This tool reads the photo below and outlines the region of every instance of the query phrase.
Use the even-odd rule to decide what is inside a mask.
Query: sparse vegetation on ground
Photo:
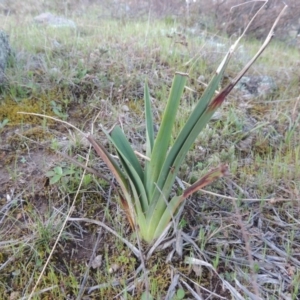
[[[277,86],[277,90],[265,97],[244,98],[241,91],[236,89],[232,92],[219,112],[200,134],[180,169],[174,191],[193,183],[211,169],[228,163],[230,175],[223,178],[187,200],[173,236],[164,240],[154,253],[144,241],[138,242],[115,198],[114,181],[108,169],[91,148],[87,140],[70,127],[50,119],[16,113],[21,111],[48,115],[69,122],[85,133],[93,132],[94,138],[102,143],[111,154],[116,155],[101,128],[110,131],[116,124],[121,127],[136,151],[145,154],[144,83],[148,81],[155,125],[160,123],[175,71],[185,72],[189,75],[173,134],[176,137],[216,69],[228,48],[217,48],[209,42],[216,34],[207,30],[203,38],[178,19],[169,18],[140,20],[100,18],[104,10],[96,4],[80,16],[70,15],[78,28],[52,28],[34,24],[29,13],[22,20],[14,15],[6,16],[1,26],[10,36],[11,45],[15,52],[6,71],[7,83],[0,91],[0,293],[4,299],[27,299],[37,281],[74,201],[74,208],[32,299],[148,299],[192,299],[253,299],[258,294],[263,299],[298,299],[300,286],[299,219],[300,202],[299,73],[300,51],[274,40],[247,74],[272,76]],[[243,56],[238,53],[226,70],[223,87],[232,79],[245,63]],[[248,58],[260,48],[260,42],[246,38],[242,43]],[[221,35],[217,40],[230,45],[232,41]],[[144,254],[142,261],[135,250]]]

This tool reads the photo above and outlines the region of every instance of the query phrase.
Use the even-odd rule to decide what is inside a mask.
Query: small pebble
[[[123,105],[122,108],[121,108],[123,112],[129,112],[130,109],[129,108],[127,105]]]

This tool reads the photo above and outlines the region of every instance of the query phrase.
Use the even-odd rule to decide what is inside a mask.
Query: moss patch
[[[53,105],[53,101],[58,104],[62,104],[63,109],[67,108],[66,107],[65,103],[72,98],[71,92],[66,89],[57,88],[55,89],[32,94],[29,98],[24,98],[18,101],[16,101],[11,95],[7,95],[0,103],[0,120],[9,119],[9,125],[18,125],[22,123],[33,124],[41,124],[41,118],[29,115],[19,114],[17,113],[20,112],[37,113],[51,116],[55,116]],[[47,122],[50,123],[54,121],[48,120]]]

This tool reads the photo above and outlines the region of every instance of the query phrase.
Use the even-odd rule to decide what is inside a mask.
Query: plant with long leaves
[[[118,182],[120,187],[118,192],[121,205],[126,213],[130,223],[144,241],[151,243],[163,233],[185,199],[205,186],[227,173],[227,165],[222,165],[214,169],[183,191],[181,195],[170,197],[176,177],[188,151],[201,131],[209,121],[212,116],[224,101],[226,97],[245,73],[265,49],[273,35],[273,30],[280,16],[279,15],[265,41],[257,53],[232,81],[222,90],[217,94],[217,90],[221,83],[226,68],[242,36],[236,42],[229,50],[217,70],[174,142],[171,143],[172,132],[180,102],[185,86],[188,75],[183,73],[176,73],[172,85],[159,130],[156,136],[153,126],[153,118],[149,90],[146,82],[144,90],[146,134],[146,157],[148,158],[143,165],[138,158],[120,127],[116,125],[110,134],[104,130],[105,134],[116,149],[121,166],[107,151],[107,150],[90,135],[88,139],[98,154],[105,162]]]
[[[249,23],[244,32],[230,48],[219,66],[210,82],[174,142],[171,142],[172,131],[188,75],[183,73],[176,73],[171,87],[170,93],[159,130],[156,137],[153,125],[153,117],[148,86],[146,83],[144,92],[145,110],[146,138],[146,155],[147,159],[143,165],[139,160],[119,126],[115,127],[110,134],[104,130],[109,140],[116,148],[119,160],[114,159],[102,145],[96,141],[92,135],[86,136],[99,156],[104,160],[118,182],[120,187],[117,191],[121,205],[126,213],[131,226],[145,242],[151,243],[168,230],[171,219],[177,215],[179,208],[186,198],[227,173],[228,169],[227,165],[222,165],[212,170],[185,190],[182,194],[171,197],[172,188],[180,167],[188,151],[201,131],[206,125],[214,113],[222,104],[227,96],[246,72],[261,54],[272,39],[274,29],[287,6],[283,8],[274,23],[266,39],[256,54],[227,86],[219,92],[216,91],[220,85],[226,69],[234,51],[237,47],[239,42],[251,24],[253,20],[266,4],[267,0]],[[50,118],[64,123],[77,130],[84,135],[78,128],[64,121],[40,114],[33,113],[19,112],[20,113]],[[93,169],[86,168],[98,176],[104,177]]]

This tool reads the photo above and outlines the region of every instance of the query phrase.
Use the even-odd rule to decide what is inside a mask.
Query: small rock
[[[91,267],[94,269],[99,268],[102,264],[102,255],[97,255],[99,256],[96,256],[93,260],[91,264]]]
[[[59,69],[55,67],[53,69],[52,67],[49,71],[49,75],[54,78],[58,76],[60,73]]]
[[[113,264],[112,264],[108,271],[110,274],[114,273],[121,267],[117,264],[115,263]]]
[[[123,105],[122,108],[121,108],[123,112],[129,112],[130,110],[128,106],[127,105]]]
[[[45,13],[43,13],[35,17],[34,20],[35,22],[40,24],[45,25],[52,27],[63,27],[76,28],[76,24],[73,21],[63,17],[57,16],[51,13],[47,12]]]
[[[277,86],[275,82],[271,77],[263,75],[264,76],[243,76],[236,86],[235,88],[241,91],[243,95],[246,99],[251,99],[255,97],[265,97],[273,93],[277,88]]]
[[[201,83],[205,82],[205,76],[204,75],[200,75],[197,79],[197,81],[201,82]]]

